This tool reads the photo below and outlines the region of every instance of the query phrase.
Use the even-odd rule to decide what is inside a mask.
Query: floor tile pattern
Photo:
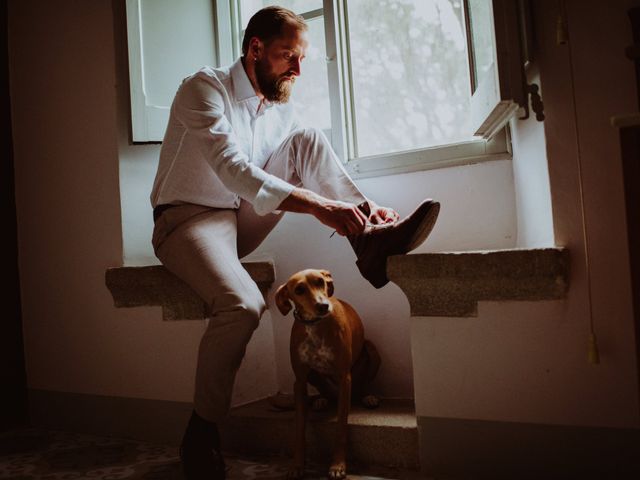
[[[178,480],[183,478],[176,447],[150,444],[131,440],[74,433],[28,428],[0,433],[0,480],[73,480],[80,479],[103,480],[137,479],[156,480]],[[225,454],[229,480],[280,479],[285,477],[288,458],[241,458]],[[414,473],[404,473],[378,467],[376,472],[349,477],[353,479],[373,479],[392,478],[403,479],[420,478]],[[324,468],[311,464],[307,469],[307,479],[325,478]]]

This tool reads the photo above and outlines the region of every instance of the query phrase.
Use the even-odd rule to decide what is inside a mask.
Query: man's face
[[[263,55],[257,60],[255,67],[256,79],[261,92],[267,100],[277,103],[285,103],[289,100],[295,79],[301,73],[301,63],[304,58],[308,44],[306,31],[302,31],[290,25],[286,25],[283,29],[282,35],[273,39],[269,43],[264,45]]]

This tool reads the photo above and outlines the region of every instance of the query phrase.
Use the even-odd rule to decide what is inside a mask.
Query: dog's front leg
[[[338,400],[338,406],[336,430],[336,437],[334,454],[332,464],[329,470],[329,478],[334,479],[342,479],[346,477],[346,458],[348,431],[348,418],[351,400],[351,383],[352,381],[350,372],[347,372],[340,381],[340,388]]]
[[[294,456],[293,464],[288,473],[288,478],[295,479],[299,479],[304,475],[305,455],[305,433],[307,409],[307,374],[296,376],[296,380],[294,385],[295,401],[295,431],[293,448]]]

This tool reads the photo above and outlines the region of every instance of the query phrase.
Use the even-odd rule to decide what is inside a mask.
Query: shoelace
[[[398,221],[394,221],[394,222],[383,223],[379,224],[375,224],[368,222],[365,227],[365,229],[369,228],[374,230],[378,230],[388,228],[398,223]],[[332,238],[337,232],[337,230],[334,230],[332,234],[331,234],[329,238]]]

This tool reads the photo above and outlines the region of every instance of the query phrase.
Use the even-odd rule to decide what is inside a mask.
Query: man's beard
[[[286,73],[279,77],[273,75],[267,61],[262,59],[257,61],[255,65],[256,79],[261,92],[267,100],[276,103],[286,103],[290,98],[295,77],[291,73]]]

